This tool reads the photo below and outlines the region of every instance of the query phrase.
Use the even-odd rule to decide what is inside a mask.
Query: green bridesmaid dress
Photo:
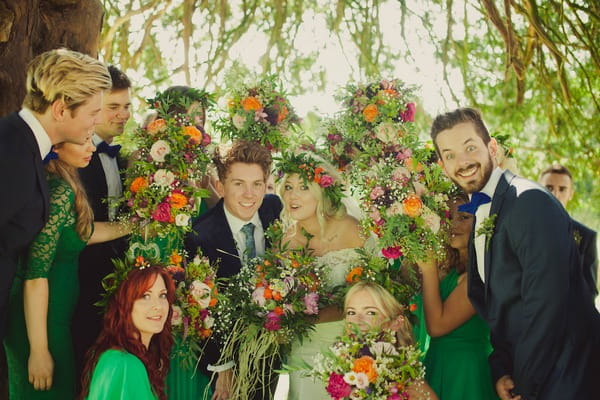
[[[55,176],[51,176],[48,181],[50,193],[50,208],[49,221],[31,245],[26,262],[19,267],[10,295],[9,327],[4,342],[6,352],[9,375],[9,396],[10,400],[71,399],[75,398],[75,375],[74,356],[71,335],[71,320],[79,292],[78,277],[78,257],[85,244],[75,230],[76,216],[74,209],[74,192],[67,182]],[[36,391],[28,380],[29,345],[24,317],[23,296],[23,281],[45,277],[48,281],[49,291],[47,325],[48,345],[54,364],[52,388],[47,391]]]

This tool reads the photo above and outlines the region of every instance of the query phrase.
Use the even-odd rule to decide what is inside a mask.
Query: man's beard
[[[465,184],[461,184],[458,180],[452,179],[455,184],[463,189],[467,193],[471,193],[479,191],[484,187],[489,180],[492,172],[494,168],[493,162],[490,156],[488,154],[488,161],[485,165],[479,164],[479,169],[483,174],[481,179],[477,181],[477,176],[470,181]],[[474,165],[472,164],[467,167],[456,171],[456,176],[461,171],[471,168]]]

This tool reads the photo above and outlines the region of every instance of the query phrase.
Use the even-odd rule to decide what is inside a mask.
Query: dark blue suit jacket
[[[230,277],[238,273],[242,266],[233,235],[225,216],[223,198],[216,205],[198,218],[193,224],[193,232],[188,235],[185,242],[185,247],[191,259],[197,254],[197,249],[200,248],[203,254],[209,258],[211,262],[218,262],[217,277],[222,278]],[[283,205],[276,195],[266,195],[258,211],[260,219],[264,229],[278,219]],[[209,376],[213,373],[207,370],[207,365],[216,365],[220,357],[220,345],[217,340],[211,339],[205,347],[200,364],[202,371]],[[268,398],[268,394],[256,393],[251,398]],[[276,374],[272,373],[268,381],[275,380]]]
[[[597,233],[574,219],[572,221],[574,228],[574,232],[580,255],[582,264],[583,273],[587,283],[595,296],[598,292],[597,285],[598,261],[597,248]]]
[[[19,258],[25,253],[30,243],[48,220],[49,204],[48,187],[38,144],[33,133],[17,112],[0,119],[0,180],[4,189],[0,201],[0,340],[4,335],[6,329],[7,305],[8,297],[17,267]]]
[[[472,233],[468,279],[468,294],[475,308],[490,325],[493,350],[490,361],[494,382],[507,373],[515,382],[514,393],[522,395],[523,400],[540,399],[551,400],[598,398],[594,384],[600,359],[600,316],[594,307],[591,293],[586,287],[574,238],[571,219],[558,201],[539,185],[506,171],[500,179],[492,200],[490,215],[497,214],[493,235],[485,253],[485,285],[478,274]]]

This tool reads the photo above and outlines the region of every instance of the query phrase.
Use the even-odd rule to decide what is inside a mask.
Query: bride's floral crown
[[[277,175],[277,181],[280,181],[285,175],[298,174],[305,184],[314,183],[323,189],[324,196],[329,199],[332,205],[336,209],[340,207],[342,198],[345,197],[343,184],[335,177],[327,173],[325,166],[325,162],[312,157],[309,153],[300,153],[296,154],[288,152],[283,154],[278,160],[276,165]]]

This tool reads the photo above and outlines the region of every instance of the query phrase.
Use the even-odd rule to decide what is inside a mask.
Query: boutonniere
[[[573,237],[575,242],[577,246],[581,246],[580,245],[582,241],[582,236],[578,230],[574,230],[573,233]]]
[[[486,239],[485,242],[485,246],[486,252],[489,248],[489,244],[495,228],[495,221],[498,214],[492,214],[483,220],[476,232],[476,236],[484,235]]]

